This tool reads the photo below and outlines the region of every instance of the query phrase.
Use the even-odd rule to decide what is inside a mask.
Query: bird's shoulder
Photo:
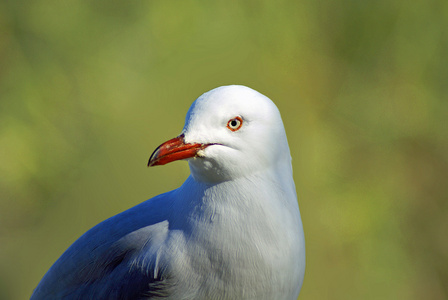
[[[45,275],[34,292],[32,299],[42,299],[61,298],[82,299],[84,295],[97,295],[96,299],[104,298],[111,299],[126,299],[121,296],[132,294],[128,289],[133,289],[135,296],[144,299],[163,295],[167,289],[166,282],[168,275],[163,269],[157,271],[155,266],[150,263],[139,264],[143,259],[153,260],[151,255],[157,255],[156,251],[152,253],[141,251],[145,249],[158,249],[157,244],[162,243],[168,233],[170,207],[172,203],[171,191],[148,200],[100,223],[85,233],[66,250]],[[141,254],[145,253],[144,259]]]

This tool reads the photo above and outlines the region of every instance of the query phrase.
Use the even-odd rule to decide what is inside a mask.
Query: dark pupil
[[[236,120],[232,120],[231,122],[231,126],[234,127],[238,126],[237,125],[237,121]]]

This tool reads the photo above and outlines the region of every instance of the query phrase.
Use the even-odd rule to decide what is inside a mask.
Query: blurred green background
[[[147,170],[146,162],[155,147],[180,133],[186,112],[193,100],[204,92],[221,85],[240,84],[249,86],[272,98],[282,113],[292,152],[294,172],[307,243],[307,269],[300,299],[448,299],[448,1],[417,0],[413,1],[207,1],[45,1],[2,0],[0,4],[0,299],[26,299],[49,267],[74,240],[95,224],[162,192],[178,187],[189,174],[188,165],[181,162]]]

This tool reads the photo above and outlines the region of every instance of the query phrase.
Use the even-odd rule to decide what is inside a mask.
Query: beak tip
[[[147,165],[147,167],[151,167],[157,165],[158,165],[159,159],[159,151],[163,144],[162,144],[154,150],[149,159]]]

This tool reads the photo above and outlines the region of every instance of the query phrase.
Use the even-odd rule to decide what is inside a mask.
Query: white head
[[[203,94],[192,104],[187,114],[184,128],[180,136],[159,146],[150,158],[149,165],[164,164],[175,160],[188,158],[191,172],[195,180],[203,182],[217,182],[229,180],[262,171],[267,168],[274,168],[285,165],[290,166],[290,154],[285,132],[279,111],[275,105],[270,99],[254,90],[243,86],[233,85],[220,87]]]

